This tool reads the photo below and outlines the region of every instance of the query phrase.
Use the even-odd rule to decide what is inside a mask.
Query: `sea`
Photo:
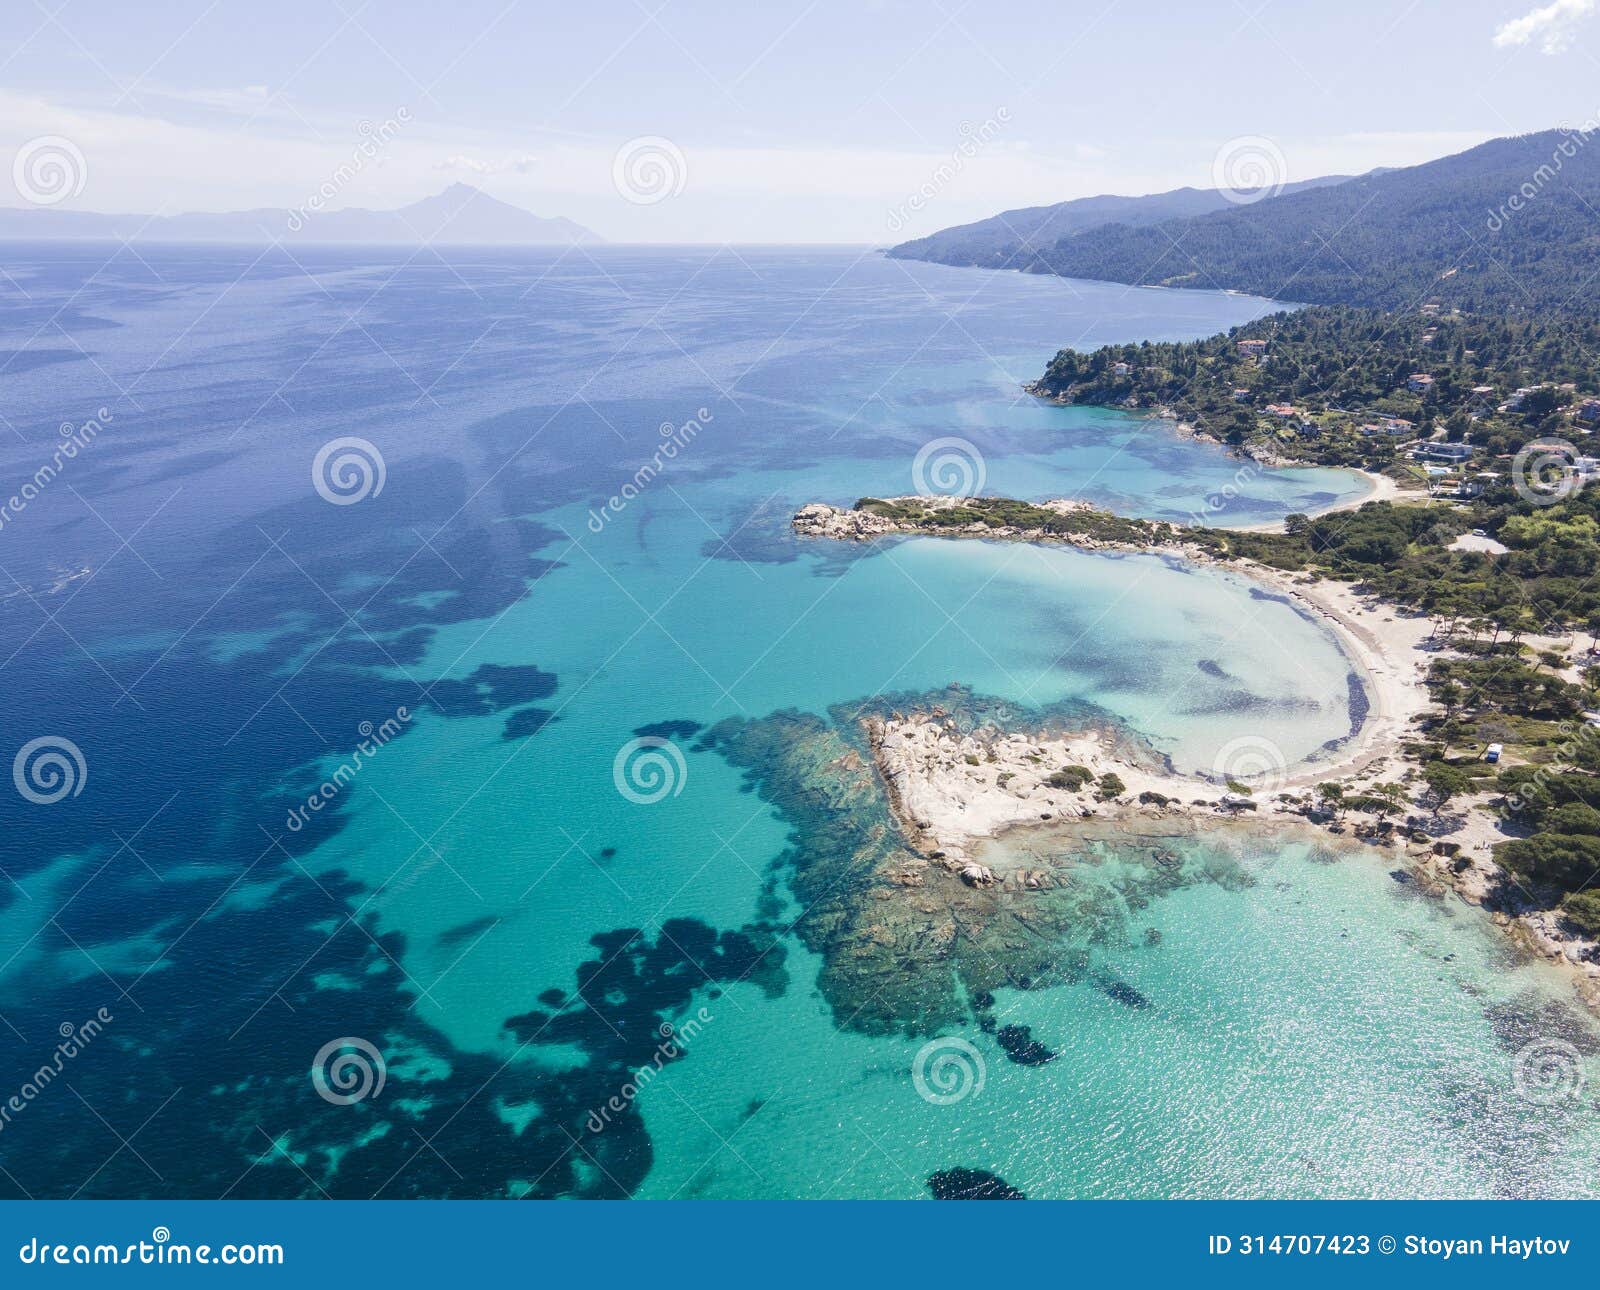
[[[1130,515],[1229,526],[1339,506],[1367,490],[1347,471],[1257,467],[1141,413],[1045,404],[1023,390],[1059,348],[1204,337],[1283,307],[1234,294],[1156,290],[894,261],[867,247],[385,249],[8,243],[0,263],[0,729],[12,775],[0,798],[0,1194],[21,1197],[1053,1197],[1594,1196],[1598,1034],[1561,973],[1522,955],[1485,914],[1397,869],[1393,856],[1310,833],[1222,826],[1167,838],[1050,838],[1063,886],[1032,908],[888,882],[900,843],[860,741],[864,712],[921,709],[1112,722],[1178,768],[1204,770],[1244,748],[1292,765],[1347,740],[1364,717],[1362,686],[1326,628],[1239,576],[1156,557],[925,538],[845,545],[796,539],[788,522],[798,506],[931,491],[1080,499]]]

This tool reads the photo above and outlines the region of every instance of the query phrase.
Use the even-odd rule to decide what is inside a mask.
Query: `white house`
[[[1473,446],[1465,443],[1431,442],[1420,445],[1414,450],[1412,455],[1417,458],[1452,463],[1461,463],[1471,459],[1476,450]]]

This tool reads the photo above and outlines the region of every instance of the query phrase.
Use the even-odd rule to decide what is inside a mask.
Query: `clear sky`
[[[1600,119],[1600,0],[1241,0],[867,1],[538,3],[514,0],[12,0],[0,8],[0,148],[7,159],[41,136],[64,137],[82,154],[82,185],[60,208],[164,213],[300,205],[369,142],[359,170],[334,184],[329,205],[395,206],[464,180],[543,215],[568,215],[614,241],[894,241],[1011,207],[1101,193],[1212,185],[1213,163],[1237,139],[1263,139],[1289,179],[1423,161],[1495,136]],[[0,169],[0,205],[24,203]]]

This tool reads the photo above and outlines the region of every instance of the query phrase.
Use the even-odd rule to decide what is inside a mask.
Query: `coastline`
[[[859,541],[895,534],[1020,541],[1069,545],[1085,550],[1108,550],[1172,558],[1227,574],[1247,578],[1289,601],[1301,614],[1323,625],[1335,638],[1364,686],[1369,706],[1361,726],[1329,755],[1301,762],[1283,781],[1285,788],[1305,787],[1333,777],[1370,774],[1389,758],[1399,758],[1404,735],[1431,703],[1424,682],[1432,654],[1426,643],[1433,633],[1425,616],[1409,614],[1339,581],[1283,571],[1241,557],[1221,558],[1181,540],[1169,546],[1051,534],[1033,530],[982,527],[932,530],[865,512],[816,503],[801,509],[792,524],[801,535]],[[1069,500],[1040,502],[1040,508],[1066,514],[1094,510],[1087,504]],[[888,499],[891,504],[915,500],[940,509],[941,499]]]
[[[1139,419],[1163,421],[1176,437],[1215,446],[1232,456],[1272,470],[1340,470],[1359,477],[1368,487],[1365,493],[1338,501],[1307,514],[1315,518],[1358,508],[1370,502],[1397,501],[1405,499],[1410,491],[1390,476],[1358,466],[1324,466],[1282,457],[1264,450],[1253,452],[1226,444],[1212,434],[1184,420],[1170,407],[1135,409],[1098,405],[1108,411],[1128,413]],[[1270,520],[1239,524],[1217,523],[1214,527],[1234,532],[1277,532],[1282,530],[1282,520]],[[1063,397],[1039,391],[1035,382],[1022,385],[1023,391],[1041,401],[1064,407],[1080,406]]]
[[[1407,801],[1397,809],[1401,822],[1361,820],[1352,824],[1318,806],[1315,786],[1330,781],[1398,779],[1409,770],[1403,745],[1432,702],[1425,681],[1435,647],[1430,621],[1331,578],[1285,572],[1242,557],[1221,558],[1182,540],[1168,545],[980,525],[936,529],[876,513],[814,503],[797,511],[792,524],[799,535],[861,542],[897,534],[1021,541],[1173,558],[1249,579],[1323,625],[1335,638],[1363,687],[1369,705],[1358,729],[1331,750],[1251,777],[1181,773],[1099,725],[1074,730],[966,731],[939,709],[873,720],[865,732],[897,822],[910,844],[976,888],[1006,882],[1007,874],[984,862],[1000,839],[1096,817],[1109,821],[1200,820],[1315,826],[1371,846],[1400,847],[1419,882],[1453,890],[1464,902],[1482,907],[1518,946],[1568,970],[1579,998],[1600,1016],[1600,967],[1588,960],[1595,946],[1564,928],[1554,912],[1523,907],[1506,895],[1504,874],[1493,858],[1492,846],[1504,839],[1487,813],[1487,797],[1473,801],[1449,829],[1422,828],[1422,809]],[[1074,788],[1047,782],[1051,769],[1082,766],[1093,779]],[[1093,511],[1087,504],[1057,499],[1038,506],[1060,514]],[[1121,792],[1102,797],[1093,783],[1108,772],[1121,782]],[[917,501],[936,513],[956,499],[885,499],[889,505]],[[1015,880],[1034,887],[1042,876],[1022,871]]]
[[[1374,597],[1363,597],[1349,584],[1288,573],[1246,560],[1222,561],[1205,554],[1190,558],[1194,563],[1236,573],[1284,595],[1302,613],[1322,624],[1333,635],[1359,676],[1370,704],[1359,729],[1343,742],[1330,760],[1306,759],[1284,778],[1284,788],[1306,787],[1331,778],[1375,773],[1388,758],[1400,758],[1404,738],[1431,702],[1424,682],[1432,656],[1427,644],[1433,633],[1426,617],[1406,615]]]
[[[1338,513],[1357,509],[1371,502],[1394,502],[1407,500],[1413,493],[1391,477],[1362,468],[1345,466],[1324,468],[1293,462],[1272,462],[1272,468],[1288,470],[1301,469],[1337,469],[1359,476],[1367,485],[1369,491],[1361,495],[1341,500],[1307,514],[1312,518],[1319,518]],[[1282,532],[1283,520],[1270,520],[1243,524],[1228,524],[1219,523],[1214,526],[1232,532]]]
[[[1110,808],[1088,787],[1073,792],[1045,785],[1047,768],[1081,764],[1095,776],[1114,772],[1127,788],[1118,799],[1152,794],[1170,799],[1159,806],[1163,813],[1236,815],[1246,809],[1263,818],[1304,815],[1304,804],[1276,801],[1276,794],[1296,796],[1324,781],[1376,777],[1402,761],[1402,741],[1429,703],[1425,685],[1430,629],[1425,619],[1401,615],[1339,583],[1305,583],[1259,564],[1237,569],[1206,556],[1180,556],[1223,573],[1239,573],[1287,600],[1334,635],[1367,695],[1368,707],[1359,728],[1335,746],[1294,763],[1269,764],[1255,776],[1242,770],[1180,771],[1100,725],[1074,731],[1009,733],[985,738],[946,724],[939,714],[912,714],[899,721],[879,721],[867,733],[887,782],[893,782],[906,819],[920,821],[939,849],[960,852],[974,840],[1032,824],[1044,810],[1055,816],[1094,815]],[[1231,792],[1229,779],[1250,792]],[[994,781],[1007,775],[1004,793]]]

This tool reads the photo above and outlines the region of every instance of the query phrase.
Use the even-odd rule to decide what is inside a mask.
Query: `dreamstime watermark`
[[[1575,464],[1581,454],[1573,443],[1558,439],[1541,439],[1523,446],[1513,457],[1511,468],[1513,486],[1519,497],[1530,504],[1541,507],[1554,505],[1577,493],[1583,487],[1584,479],[1577,471]]]
[[[1552,780],[1563,776],[1576,765],[1580,748],[1585,745],[1592,745],[1600,736],[1600,730],[1586,722],[1563,720],[1556,726],[1563,739],[1553,748],[1553,755],[1546,760],[1527,768],[1532,772],[1503,795],[1502,815],[1516,815],[1530,806],[1530,789],[1541,789]]]
[[[80,195],[87,181],[88,167],[83,153],[71,139],[57,135],[38,136],[24,143],[13,159],[12,174],[15,189],[24,200],[34,205],[51,206]]]
[[[1234,738],[1221,746],[1213,759],[1212,772],[1224,781],[1267,792],[1275,792],[1283,786],[1287,777],[1287,761],[1281,749],[1273,742],[1263,737],[1248,735]]]
[[[1210,517],[1226,511],[1233,500],[1242,495],[1247,485],[1263,473],[1263,466],[1252,457],[1236,470],[1230,481],[1221,488],[1204,496],[1201,508],[1190,512],[1189,519],[1193,527],[1208,527]]]
[[[362,739],[352,752],[301,804],[290,809],[284,825],[291,832],[299,832],[310,820],[311,815],[320,811],[339,796],[372,757],[400,733],[414,716],[406,706],[399,706],[394,714],[375,727],[371,721],[362,721],[357,729]]]
[[[1534,202],[1561,173],[1565,164],[1586,147],[1600,122],[1600,112],[1574,130],[1566,132],[1548,160],[1531,173],[1528,178],[1495,209],[1489,212],[1486,221],[1486,229],[1491,233],[1499,233],[1512,217]]]
[[[1568,1042],[1558,1039],[1543,1038],[1526,1043],[1516,1054],[1512,1063],[1512,1085],[1519,1097],[1535,1105],[1548,1107],[1575,1100],[1581,1096],[1586,1080],[1578,1050]]]
[[[964,120],[959,127],[960,141],[954,150],[934,168],[920,186],[889,212],[886,223],[891,232],[898,233],[965,170],[966,165],[996,138],[1011,118],[1009,107],[1001,106],[992,116],[976,127]]]
[[[650,805],[681,794],[687,779],[687,764],[682,752],[672,740],[657,736],[634,738],[619,749],[613,761],[612,776],[615,788],[626,800],[638,805]]]
[[[380,494],[386,481],[386,464],[380,450],[369,441],[360,437],[348,436],[332,440],[322,446],[314,457],[311,469],[312,480],[317,493],[325,500],[336,505],[351,505]]]
[[[283,1265],[285,1258],[284,1246],[278,1243],[225,1243],[220,1246],[172,1242],[170,1229],[161,1224],[153,1229],[149,1239],[123,1245],[102,1241],[91,1244],[84,1242],[65,1243],[47,1236],[43,1241],[36,1235],[18,1249],[20,1263],[46,1266],[130,1266],[134,1265],[185,1266]]]
[[[58,1028],[60,1040],[49,1059],[28,1076],[17,1092],[0,1105],[0,1131],[2,1131],[64,1071],[67,1063],[77,1057],[114,1017],[106,1007],[100,1007],[94,1016],[79,1024],[64,1021]]]
[[[1288,180],[1288,164],[1276,141],[1264,136],[1251,135],[1232,138],[1219,148],[1212,161],[1212,178],[1214,186],[1227,201],[1236,204],[1250,204],[1280,194]]]
[[[94,417],[79,424],[64,422],[59,426],[60,441],[47,461],[38,467],[16,492],[0,503],[0,531],[9,522],[19,516],[62,472],[64,465],[92,446],[100,433],[113,419],[112,411],[101,406]]]
[[[677,196],[683,192],[688,180],[688,164],[684,153],[672,140],[659,136],[639,136],[624,143],[613,156],[612,179],[616,192],[634,205],[652,205]]]
[[[359,1037],[345,1036],[327,1042],[316,1054],[311,1071],[312,1082],[319,1096],[333,1105],[349,1105],[380,1095],[386,1082],[386,1062],[381,1052],[371,1042]]]
[[[654,1080],[666,1065],[685,1055],[689,1046],[716,1017],[704,1005],[689,1019],[675,1023],[670,1021],[662,1022],[657,1031],[662,1038],[649,1061],[634,1070],[616,1093],[609,1097],[601,1107],[591,1110],[585,1121],[585,1127],[593,1134],[600,1134],[613,1122],[614,1118],[623,1114]]]
[[[1259,1079],[1278,1078],[1302,1061],[1305,1052],[1315,1047],[1315,1028],[1313,1024],[1294,1017],[1273,1014],[1263,1018],[1255,1032],[1254,1054],[1245,1063],[1243,1074]]]
[[[935,1105],[951,1105],[981,1093],[986,1083],[986,1064],[979,1050],[963,1037],[951,1035],[932,1040],[920,1049],[913,1060],[912,1081],[917,1093],[926,1101]]]
[[[632,477],[622,485],[617,494],[611,496],[598,508],[590,508],[586,526],[595,534],[601,533],[611,518],[620,514],[684,450],[692,444],[698,435],[715,418],[709,409],[702,407],[697,409],[695,416],[678,425],[666,420],[659,425],[660,444],[650,458],[636,469]]]
[[[49,805],[80,794],[86,784],[88,767],[84,755],[76,743],[64,736],[48,735],[32,739],[20,748],[13,760],[13,782],[18,793],[29,802],[39,805]]]
[[[399,131],[413,119],[408,107],[402,105],[391,118],[375,125],[369,120],[359,121],[357,129],[359,139],[349,158],[334,169],[325,181],[297,207],[288,213],[286,227],[290,233],[298,233],[371,163],[375,162]]]
[[[986,463],[979,449],[968,440],[957,437],[941,437],[926,444],[919,450],[912,464],[911,475],[914,492],[919,496],[942,496],[964,499],[980,494],[986,481]]]

